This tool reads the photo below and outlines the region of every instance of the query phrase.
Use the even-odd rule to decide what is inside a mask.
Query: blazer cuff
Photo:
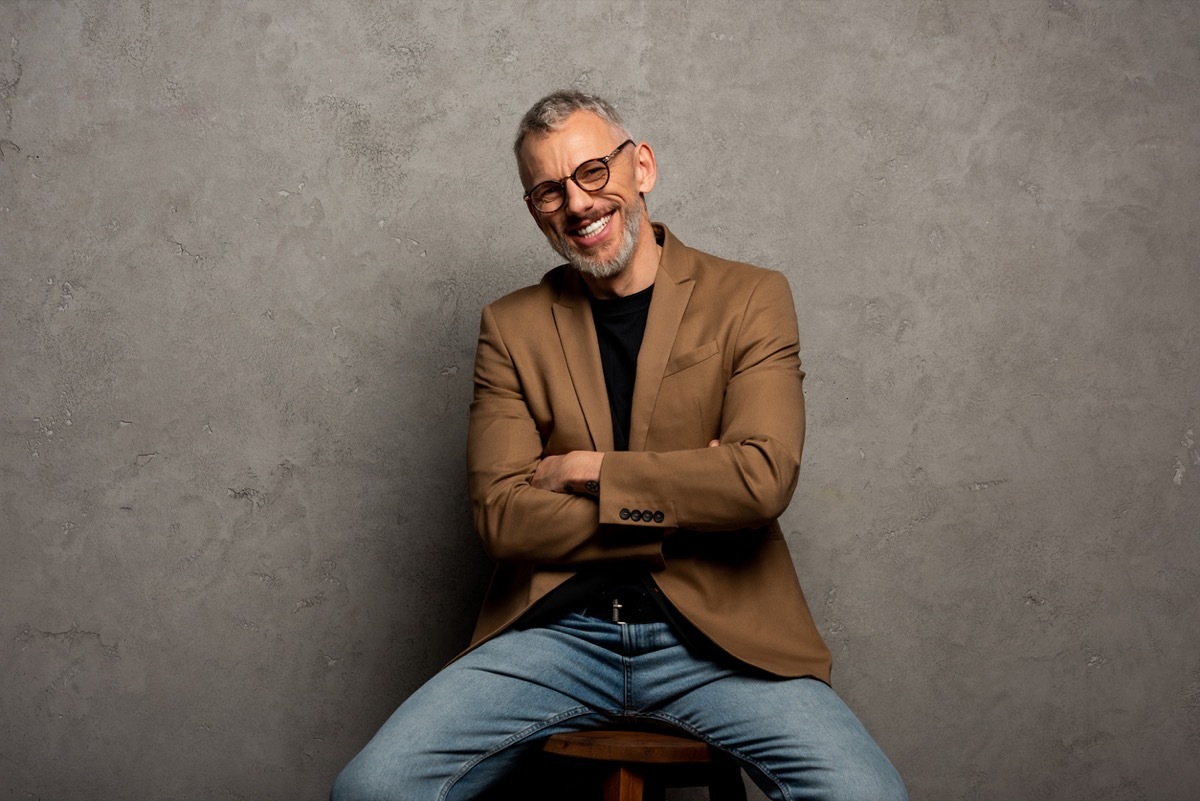
[[[619,452],[606,454],[601,469],[600,491],[598,500],[599,508],[599,521],[601,525],[631,526],[660,529],[665,533],[678,527],[676,511],[673,502],[651,496],[647,491],[647,487],[625,487],[621,479],[620,460]]]

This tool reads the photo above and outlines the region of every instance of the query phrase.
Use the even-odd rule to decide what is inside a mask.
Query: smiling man
[[[644,199],[658,177],[653,149],[634,140],[612,106],[596,96],[560,91],[537,102],[520,123],[514,150],[529,212],[553,248],[567,261],[533,286],[508,295],[483,309],[468,444],[468,470],[476,527],[497,567],[469,649],[408,699],[337,779],[334,799],[473,799],[503,780],[519,759],[554,733],[608,726],[668,726],[686,731],[729,753],[772,799],[904,799],[900,778],[864,728],[829,686],[830,658],[811,618],[777,519],[788,506],[797,480],[804,435],[804,409],[797,328],[789,285],[780,273],[725,260],[685,247],[664,226],[648,221]]]

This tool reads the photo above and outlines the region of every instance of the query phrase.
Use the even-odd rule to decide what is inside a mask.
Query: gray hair
[[[547,134],[558,129],[571,114],[577,111],[586,111],[594,114],[602,119],[616,131],[628,138],[632,138],[621,116],[609,102],[598,96],[574,90],[560,90],[543,97],[528,110],[519,123],[513,149],[519,160],[523,142],[529,134]]]

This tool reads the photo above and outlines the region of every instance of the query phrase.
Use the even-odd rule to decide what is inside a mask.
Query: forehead
[[[546,180],[558,180],[570,174],[582,162],[608,155],[620,142],[620,134],[612,129],[606,121],[590,112],[578,110],[569,116],[559,128],[546,134],[531,134],[523,141],[518,166],[522,182],[529,187]]]

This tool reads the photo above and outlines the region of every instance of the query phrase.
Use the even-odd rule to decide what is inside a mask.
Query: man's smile
[[[587,247],[595,246],[602,239],[615,212],[610,212],[604,216],[582,226],[569,229],[569,234],[580,246]]]

